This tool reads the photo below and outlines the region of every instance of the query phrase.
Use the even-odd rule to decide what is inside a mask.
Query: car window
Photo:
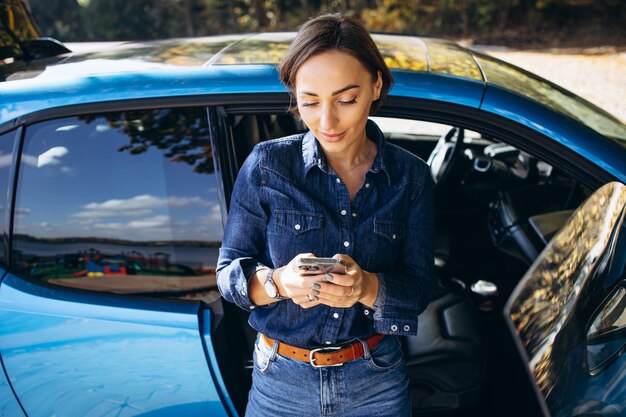
[[[591,373],[605,365],[612,358],[622,353],[626,342],[626,288],[620,287],[613,294],[596,315],[587,333],[587,360]]]
[[[0,220],[0,236],[3,236],[5,232],[7,199],[8,200],[10,171],[12,163],[14,140],[16,136],[16,131],[11,131],[0,135]],[[4,239],[0,239],[0,266],[7,266],[7,248]]]
[[[140,293],[208,300],[215,296],[215,267],[223,230],[205,108],[186,108],[102,113],[45,121],[28,127],[22,152],[16,204],[13,253],[16,273],[48,284],[115,293]]]

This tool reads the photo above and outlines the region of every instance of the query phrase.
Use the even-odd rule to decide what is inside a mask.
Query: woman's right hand
[[[305,275],[297,271],[295,267],[298,258],[305,257],[316,257],[311,253],[304,253],[296,256],[286,265],[275,270],[273,278],[278,288],[281,295],[290,298],[296,304],[304,308],[310,308],[320,304],[319,297],[319,292],[314,288],[314,284],[318,283],[323,281],[323,274],[319,275]]]

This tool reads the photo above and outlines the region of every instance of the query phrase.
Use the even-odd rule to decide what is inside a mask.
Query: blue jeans
[[[398,338],[394,336],[386,336],[375,349],[370,352],[364,342],[365,356],[346,363],[341,366],[316,368],[305,362],[285,357],[277,354],[277,344],[271,347],[257,337],[253,357],[254,363],[252,387],[246,412],[246,417],[291,416],[295,417],[318,416],[338,416],[347,417],[384,416],[397,417],[410,416],[410,401],[404,359]]]

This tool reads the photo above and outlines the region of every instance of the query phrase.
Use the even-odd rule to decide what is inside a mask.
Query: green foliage
[[[309,17],[326,12],[341,12],[361,19],[370,30],[401,33],[428,34],[443,36],[473,36],[515,28],[528,31],[538,28],[559,29],[606,21],[623,30],[626,13],[626,2],[617,0],[347,0],[30,0],[33,15],[44,34],[66,41],[137,40],[243,32],[294,30]]]
[[[85,38],[80,12],[80,7],[76,0],[32,0],[30,3],[32,16],[42,31],[44,35],[59,39],[66,41],[78,41]]]

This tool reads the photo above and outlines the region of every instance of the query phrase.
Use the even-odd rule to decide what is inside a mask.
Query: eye
[[[299,105],[302,107],[311,107],[317,105],[317,103],[315,102],[303,102]]]
[[[342,105],[349,105],[356,104],[356,99],[351,99],[353,100],[343,101],[338,102]]]

